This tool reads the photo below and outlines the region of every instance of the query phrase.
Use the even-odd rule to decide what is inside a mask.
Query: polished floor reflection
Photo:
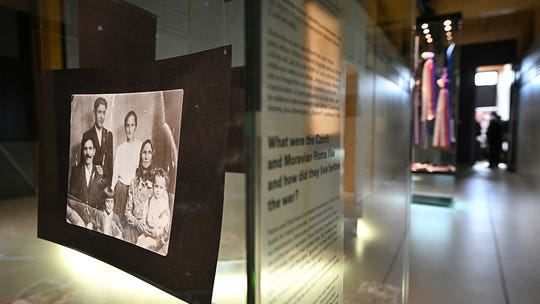
[[[36,238],[37,198],[31,197],[0,201],[0,304],[11,303],[59,303],[184,303],[170,295],[116,268],[76,251]],[[345,266],[344,303],[356,304],[367,303],[399,303],[401,299],[401,285],[406,202],[402,194],[405,183],[400,182],[393,184],[388,184],[385,191],[379,191],[372,195],[360,205],[346,202],[345,213]],[[220,304],[241,304],[246,302],[245,242],[244,237],[244,176],[240,174],[227,174],[223,225],[219,259],[212,302]]]
[[[373,303],[386,304],[400,304],[402,299],[402,286],[404,270],[403,262],[406,257],[406,222],[408,200],[406,199],[407,185],[405,180],[397,181],[387,184],[370,194],[359,203],[354,204],[346,193],[344,200],[344,251],[345,255],[344,272],[344,304],[369,304]]]
[[[409,303],[416,304],[540,303],[540,244],[537,240],[540,233],[540,208],[538,181],[518,174],[478,167],[474,170],[463,172],[458,176],[454,203],[449,207],[443,207],[413,204],[411,208],[410,277]],[[179,300],[113,267],[72,250],[36,238],[36,197],[28,197],[0,202],[0,303],[40,303],[182,303]],[[360,205],[345,202],[345,231],[344,303],[397,303],[401,301],[401,279],[403,271],[403,260],[407,258],[403,216],[406,212],[402,195],[403,183],[385,185],[385,191],[378,191]],[[242,211],[243,191],[235,191],[227,193],[220,257],[214,290],[214,303],[245,303],[245,256],[243,235],[243,219],[237,215]],[[227,188],[243,188],[243,176],[227,176]]]
[[[0,304],[14,303],[23,304],[109,303],[185,303],[176,298],[118,269],[84,254],[56,244],[36,238],[37,216],[37,196],[0,201]],[[217,267],[212,303],[240,304],[245,302],[246,293],[245,250],[243,238],[244,225],[243,214],[244,191],[227,191],[225,198],[225,210],[219,260]],[[244,185],[243,176],[238,174],[227,175],[226,184],[227,189],[243,189]],[[240,212],[240,216],[233,211]]]
[[[422,205],[412,205],[411,212],[410,291],[409,304],[449,304],[510,303],[529,304],[540,303],[540,243],[538,239],[540,232],[540,200],[537,180],[503,170],[490,170],[484,165],[479,165],[472,169],[458,174],[455,201],[450,207],[442,207]]]

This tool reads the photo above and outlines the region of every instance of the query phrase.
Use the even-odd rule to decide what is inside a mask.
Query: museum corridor
[[[538,182],[532,178],[502,170],[490,170],[486,164],[480,164],[471,169],[466,169],[458,174],[454,203],[449,207],[418,205],[411,205],[411,223],[410,284],[409,303],[419,304],[438,303],[442,304],[509,303],[531,304],[538,303],[540,296],[538,285],[540,281],[540,244],[537,239],[540,232]]]
[[[443,304],[512,303],[529,304],[537,303],[540,298],[540,291],[537,287],[540,280],[540,243],[536,241],[540,231],[538,192],[536,180],[502,170],[491,170],[482,164],[459,172],[454,203],[449,207],[421,205],[413,204],[411,210],[411,225],[409,303],[420,304],[439,303]],[[15,299],[59,299],[63,297],[72,299],[89,300],[95,303],[122,303],[127,295],[137,290],[132,296],[136,303],[143,303],[151,298],[172,304],[176,299],[106,264],[52,243],[35,238],[37,200],[34,196],[0,202],[0,215],[0,303],[10,303]],[[244,301],[244,296],[224,293],[227,279],[242,285],[243,263],[219,263],[216,287],[223,290],[215,292],[225,301]],[[92,280],[105,272],[109,274],[108,280]],[[352,303],[365,303],[359,296]],[[74,264],[87,265],[78,269],[73,268]],[[53,303],[48,301],[35,303]]]

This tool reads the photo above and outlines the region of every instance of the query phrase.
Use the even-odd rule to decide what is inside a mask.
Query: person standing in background
[[[487,132],[487,137],[489,152],[489,168],[497,168],[500,161],[500,157],[502,145],[502,140],[503,130],[501,121],[499,116],[495,112],[491,112],[491,118]]]
[[[141,147],[141,141],[135,138],[135,132],[137,128],[137,114],[133,111],[131,111],[126,114],[124,121],[124,127],[126,135],[126,141],[118,146],[116,150],[114,161],[112,181],[111,185],[114,187],[114,211],[120,218],[122,225],[126,224],[125,212],[126,204],[128,197],[129,186],[131,182],[135,177],[136,170],[139,163],[139,154]]]

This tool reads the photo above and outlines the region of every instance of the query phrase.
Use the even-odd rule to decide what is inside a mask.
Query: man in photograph
[[[81,144],[81,162],[72,168],[69,182],[68,195],[71,199],[75,199],[95,208],[101,208],[103,207],[99,204],[102,197],[102,193],[106,183],[102,175],[93,163],[96,149],[95,150],[94,141],[90,138],[85,138]]]
[[[113,159],[113,135],[111,131],[107,130],[104,126],[107,108],[108,107],[107,102],[104,98],[98,97],[94,102],[94,108],[93,112],[94,116],[94,125],[83,134],[82,140],[83,142],[87,139],[92,139],[95,144],[95,154],[93,159],[93,163],[100,174],[102,174],[104,179],[109,186],[110,184],[112,175]]]

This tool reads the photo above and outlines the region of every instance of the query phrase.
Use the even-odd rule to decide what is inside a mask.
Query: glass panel
[[[197,159],[180,165],[177,170],[188,177],[194,187],[176,187],[184,195],[195,193],[212,195],[215,184],[208,179],[220,179],[223,208],[219,247],[200,240],[196,254],[185,255],[167,267],[185,279],[177,285],[183,288],[193,286],[202,277],[182,265],[192,266],[204,255],[219,252],[217,266],[207,271],[214,281],[212,298],[198,301],[211,290],[192,290],[187,294],[174,294],[190,302],[237,303],[279,303],[284,302],[405,303],[407,296],[408,255],[408,227],[410,172],[411,69],[407,60],[413,51],[410,40],[414,1],[338,0],[288,1],[100,0],[42,0],[33,10],[26,0],[16,5],[33,13],[40,26],[36,33],[36,92],[49,92],[40,103],[40,122],[53,128],[42,129],[40,163],[51,169],[66,161],[65,179],[52,174],[43,176],[39,195],[61,193],[67,187],[69,154],[60,147],[69,145],[69,120],[59,119],[70,112],[69,102],[55,99],[54,107],[45,108],[42,103],[67,87],[61,83],[73,81],[84,71],[109,71],[85,82],[87,89],[113,78],[124,88],[136,86],[143,88],[172,80],[178,73],[195,80],[202,65],[196,64],[197,52],[216,48],[231,60],[230,74],[210,82],[214,85],[230,76],[230,100],[204,113],[202,103],[184,91],[184,111],[221,116],[220,124],[208,118],[204,127],[194,124],[191,116],[183,116],[181,130],[194,135],[191,139],[203,141],[196,150],[202,155],[218,146],[220,158]],[[19,295],[0,292],[0,299],[26,300],[56,296],[76,302],[116,303],[179,302],[176,298],[128,274],[86,255],[61,246],[36,240],[31,229],[22,229],[8,236],[10,257],[33,258],[33,267],[21,266],[17,258],[4,263],[10,277],[0,276],[0,284]],[[0,221],[8,224],[22,222],[29,228],[36,224],[24,215],[37,212],[34,198],[15,202],[9,208],[10,218]],[[201,214],[213,206],[208,200],[189,198],[190,205],[175,215]],[[122,141],[125,127],[124,117],[113,117],[110,111],[104,126],[114,125],[114,141]],[[99,91],[77,90],[76,95],[108,93],[119,96],[144,90],[111,90],[104,85]],[[222,90],[206,91],[207,78],[188,84],[199,88],[198,94],[220,96]],[[187,229],[176,232],[195,241],[208,237],[206,233]],[[205,139],[210,129],[226,130],[226,141]],[[171,68],[165,75],[159,72],[175,65],[171,57],[191,55],[181,68]],[[115,240],[110,237],[100,250],[116,252]],[[206,169],[189,171],[190,166],[203,166],[208,160],[219,164]],[[218,61],[203,70],[211,74],[224,67]],[[81,120],[95,121],[91,106]],[[94,230],[76,227],[79,234],[97,235]],[[53,69],[66,77],[50,80]],[[158,59],[165,63],[157,71],[152,68]],[[123,78],[118,66],[133,72]],[[246,158],[244,134],[250,135]],[[217,217],[200,222],[211,227]],[[135,70],[143,61],[149,64],[147,69]],[[172,111],[164,111],[164,121],[170,118]],[[163,277],[156,262],[154,274]],[[56,140],[44,141],[52,132]],[[190,151],[179,149],[180,158]],[[41,205],[40,214],[51,212]],[[46,183],[61,185],[47,189]],[[127,266],[116,263],[119,268],[129,270]],[[14,49],[2,49],[11,55]],[[180,140],[180,148],[189,142]],[[232,50],[223,47],[232,43]]]
[[[213,108],[205,108],[204,101],[189,97],[190,93],[184,90],[181,130],[172,130],[173,137],[180,133],[178,177],[200,164],[203,169],[191,172],[189,188],[181,181],[177,183],[176,196],[183,196],[187,199],[173,208],[175,217],[179,215],[187,221],[209,210],[219,211],[223,203],[223,221],[217,216],[210,222],[201,217],[199,227],[221,224],[219,248],[217,243],[205,242],[207,233],[197,228],[177,232],[185,241],[181,244],[170,244],[175,248],[186,246],[188,238],[194,244],[200,239],[197,250],[169,265],[182,279],[173,283],[187,292],[177,293],[170,285],[160,286],[170,293],[189,302],[196,302],[213,290],[190,290],[211,275],[214,282],[212,303],[242,303],[246,301],[245,197],[244,98],[244,0],[225,1],[211,0],[207,1],[169,0],[148,1],[134,0],[73,0],[63,1],[49,0],[39,2],[40,32],[40,70],[46,78],[50,70],[73,70],[71,79],[78,77],[80,71],[110,71],[91,81],[97,87],[113,78],[118,80],[119,87],[135,89],[115,91],[105,83],[95,94],[109,92],[118,102],[124,97],[120,93],[128,93],[127,99],[132,100],[139,89],[174,81],[178,74],[188,75],[182,83],[201,81],[191,85],[202,92],[192,94],[214,94],[220,103]],[[65,283],[71,285],[65,290],[73,295],[72,301],[109,302],[178,302],[178,300],[136,278],[79,253],[48,244],[46,251],[58,252],[58,262],[51,265],[49,275],[52,280],[72,273]],[[168,66],[175,67],[174,57],[193,54],[221,47],[221,54],[229,59],[229,67],[218,80],[199,78],[200,73],[217,74],[221,67],[220,62],[213,64],[190,57],[191,67],[182,70],[174,69],[164,72]],[[183,136],[193,131],[195,141],[201,141],[200,150],[208,155],[220,155],[220,159],[209,159],[210,165],[204,166],[202,160],[194,160],[182,166],[182,157],[189,158],[191,148],[186,148],[190,141]],[[124,119],[117,120],[110,102],[104,126],[114,126],[114,148],[122,143]],[[215,279],[211,267],[204,273],[194,273],[189,270],[197,268],[196,262],[206,257],[219,253]],[[207,82],[229,81],[225,91],[227,99],[220,100],[221,91],[205,91]],[[214,200],[210,192],[207,200],[196,198],[197,188],[211,192],[217,188],[224,193],[219,201]],[[55,93],[64,89],[61,78],[43,84],[58,87]],[[166,125],[175,111],[165,107],[164,117]],[[124,78],[110,75],[132,70],[136,71]],[[139,119],[138,124],[142,126],[147,112],[142,110]],[[160,73],[153,73],[154,61],[157,66],[163,62]],[[121,263],[118,267],[133,273],[138,273]],[[206,130],[196,123],[202,120],[207,121]],[[215,126],[210,119],[216,115],[220,124]],[[137,71],[135,67],[141,66],[146,61],[148,68]],[[232,51],[222,47],[227,44],[232,44]],[[53,129],[66,122],[57,122]],[[32,277],[28,272],[20,275]],[[86,93],[83,85],[80,93]]]
[[[356,84],[358,92],[354,98],[360,111],[348,116],[355,120],[359,136],[356,137],[356,160],[360,160],[360,169],[357,166],[356,187],[345,193],[345,252],[346,256],[345,273],[345,299],[353,303],[403,303],[407,301],[408,257],[408,233],[410,182],[409,167],[410,93],[409,45],[410,41],[409,31],[413,4],[409,1],[397,1],[390,6],[374,1],[364,1],[360,13],[366,16],[365,22],[366,30],[361,36],[365,50],[365,59],[358,61],[349,60],[359,71],[360,76]],[[354,88],[347,87],[347,92],[354,92]]]
[[[459,57],[460,47],[453,42],[459,36],[461,28],[461,13],[447,15],[418,18],[416,24],[415,51],[414,57],[415,73],[414,106],[413,161],[412,167],[414,186],[414,193],[413,202],[418,203],[446,206],[452,203],[455,185],[456,155],[456,129],[459,82]]]
[[[250,110],[250,155],[252,159],[248,181],[248,253],[254,257],[250,262],[251,296],[256,303],[304,302],[339,303],[397,303],[406,302],[408,267],[408,225],[410,174],[410,142],[409,137],[411,110],[410,72],[408,60],[413,3],[409,0],[396,3],[405,14],[398,17],[384,14],[390,7],[380,7],[380,1],[262,1],[261,5],[250,5],[248,17],[248,44],[254,52],[248,54],[248,106]],[[334,115],[318,115],[333,113],[332,99],[327,99],[320,87],[325,84],[339,86],[341,91],[331,93],[341,104]],[[330,135],[329,143],[309,144],[308,136],[325,131]],[[340,173],[315,176],[314,169],[321,169],[333,163],[339,163]],[[335,155],[315,159],[323,148],[337,151]],[[299,155],[301,162],[286,163],[287,156]],[[321,231],[338,237],[332,243],[321,235]],[[333,70],[339,70],[339,77],[332,77]],[[292,202],[285,198],[292,194]],[[330,199],[339,194],[339,200]],[[320,251],[310,249],[323,247]]]

